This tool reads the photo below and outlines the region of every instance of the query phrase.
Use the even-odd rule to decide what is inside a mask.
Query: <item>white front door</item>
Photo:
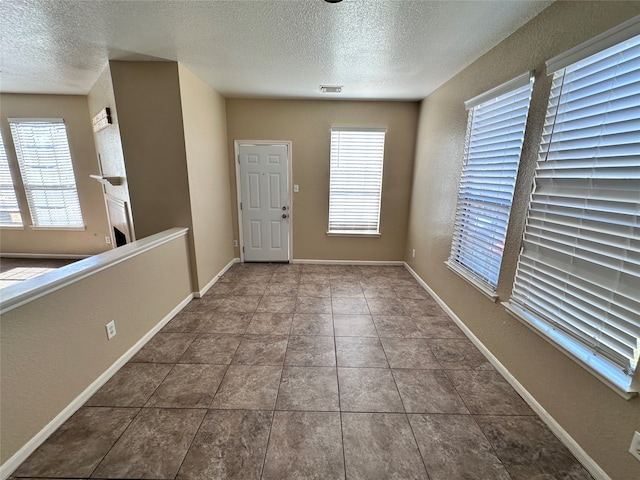
[[[289,261],[289,238],[290,218],[288,164],[288,146],[283,144],[263,145],[240,144],[238,149],[239,159],[241,202],[240,208],[243,239],[244,262],[274,262]]]

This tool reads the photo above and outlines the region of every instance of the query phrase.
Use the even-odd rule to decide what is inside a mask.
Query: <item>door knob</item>
[[[285,211],[286,211],[288,207],[286,206],[282,206],[282,210]]]
[[[284,219],[288,218],[288,216],[285,212],[283,215],[282,213],[282,218]]]

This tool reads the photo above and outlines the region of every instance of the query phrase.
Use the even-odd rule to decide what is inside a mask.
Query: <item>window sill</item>
[[[356,237],[358,238],[363,237],[367,237],[376,238],[381,237],[381,234],[377,232],[364,232],[360,233],[353,231],[330,231],[325,234],[328,236],[352,237]]]
[[[50,231],[54,230],[65,231],[85,231],[87,227],[83,226],[30,226],[28,227],[32,230],[45,230]]]
[[[24,226],[22,225],[0,225],[0,229],[13,230],[24,230]]]
[[[595,354],[576,341],[550,325],[529,315],[507,302],[501,302],[508,313],[540,336],[621,396],[628,400],[638,395],[638,390],[633,385],[633,378],[626,375],[617,367],[604,358]]]
[[[488,298],[495,303],[499,298],[496,292],[486,285],[474,277],[466,270],[461,267],[457,264],[448,260],[444,262],[447,267],[478,290]]]

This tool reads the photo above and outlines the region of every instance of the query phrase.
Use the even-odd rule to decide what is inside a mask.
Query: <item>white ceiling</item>
[[[0,0],[0,91],[27,93],[87,94],[109,60],[171,60],[180,62],[224,96],[243,97],[378,99],[421,99],[509,35],[549,5],[553,0],[449,1],[417,0],[347,0],[333,5],[320,0],[101,1],[97,0]],[[320,94],[319,84],[344,85],[342,94]]]

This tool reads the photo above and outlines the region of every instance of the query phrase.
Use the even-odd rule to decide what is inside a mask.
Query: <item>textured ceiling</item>
[[[391,99],[421,99],[547,7],[552,1],[513,1],[346,0],[335,5],[321,0],[280,0],[130,1],[0,0],[0,90],[4,92],[35,93],[87,94],[108,60],[172,60],[180,62],[223,95],[233,97]],[[342,94],[320,94],[319,84],[344,85]]]

